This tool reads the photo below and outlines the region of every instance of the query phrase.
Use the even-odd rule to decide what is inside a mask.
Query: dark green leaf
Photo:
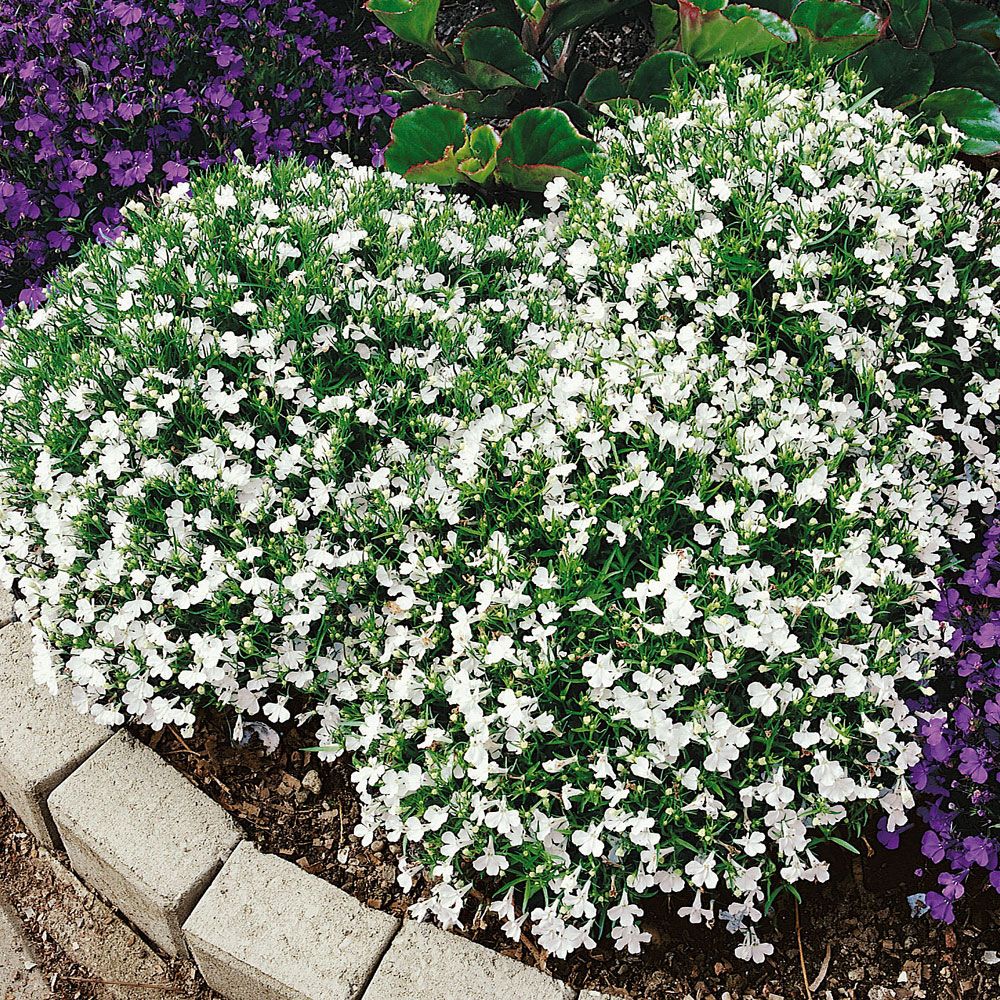
[[[942,118],[950,125],[964,133],[966,137],[961,143],[963,151],[972,155],[989,156],[1000,153],[1000,105],[979,93],[965,88],[955,88],[934,93],[924,100],[921,106],[922,112],[932,119]]]
[[[934,86],[935,91],[959,88],[966,88],[977,91],[994,102],[1000,102],[1000,67],[986,49],[973,42],[959,42],[951,49],[935,54],[932,58],[935,67]]]
[[[627,95],[644,103],[654,96],[669,91],[673,82],[678,79],[684,79],[689,71],[695,69],[695,63],[687,54],[675,51],[670,51],[655,54],[642,62],[637,68],[628,84]]]
[[[562,35],[575,28],[583,28],[613,16],[625,10],[638,6],[644,0],[571,0],[555,7],[545,33],[545,45],[552,38]]]
[[[661,47],[674,38],[676,34],[679,19],[676,7],[668,3],[659,3],[653,2],[651,6],[651,22],[653,30],[655,47]]]
[[[951,48],[955,43],[956,39],[953,30],[951,15],[946,7],[938,0],[931,0],[931,13],[927,23],[921,40],[920,47],[924,52],[931,54]]]
[[[434,30],[441,0],[368,0],[365,7],[398,37],[426,49],[434,49],[437,45]]]
[[[598,73],[590,82],[584,91],[583,97],[586,102],[596,106],[626,96],[626,89],[617,70],[607,69]]]
[[[460,180],[456,153],[466,142],[466,115],[460,111],[433,105],[427,105],[402,115],[394,121],[391,133],[392,139],[385,153],[385,164],[387,168],[411,181],[453,184]]]
[[[897,39],[904,47],[915,48],[919,45],[929,14],[929,0],[890,0],[890,25],[893,33]]]
[[[796,7],[791,18],[791,23],[796,29],[805,47],[824,58],[840,59],[879,38],[880,24],[878,17],[871,11],[859,5],[841,0],[803,0]]]
[[[520,88],[504,88],[485,94],[479,90],[471,79],[444,63],[429,59],[419,63],[409,70],[406,78],[410,85],[420,93],[426,101],[459,109],[475,116],[500,116],[505,114],[515,99]]]
[[[893,107],[906,107],[927,95],[931,88],[934,76],[934,66],[930,56],[918,50],[905,49],[894,40],[884,40],[866,48],[853,57],[870,88],[879,90],[877,100],[881,103]]]
[[[474,28],[463,37],[462,50],[466,75],[478,86],[484,89],[494,89],[506,86],[520,86],[532,89],[538,88],[547,79],[541,64],[525,51],[518,36],[511,30],[500,27]]]
[[[965,0],[941,0],[942,5],[950,12],[954,34],[958,40],[975,42],[991,50],[1000,49],[1000,16],[983,5]]]
[[[568,100],[578,102],[582,100],[585,89],[598,73],[597,67],[592,63],[586,60],[580,60],[575,65],[566,82],[565,93]]]
[[[557,176],[576,177],[585,170],[596,147],[593,141],[580,134],[563,111],[552,108],[533,108],[519,114],[503,132],[496,173],[506,182],[519,190],[543,191],[549,180]]]

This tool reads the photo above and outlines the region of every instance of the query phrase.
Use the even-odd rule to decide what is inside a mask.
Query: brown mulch
[[[953,928],[911,915],[906,895],[920,889],[912,871],[920,861],[914,842],[895,852],[876,850],[858,859],[838,851],[829,884],[805,888],[798,914],[802,944],[800,957],[793,904],[779,906],[767,930],[777,950],[763,966],[750,966],[732,957],[734,939],[719,927],[711,932],[677,919],[670,899],[648,900],[644,928],[654,937],[641,956],[623,956],[603,940],[593,952],[563,961],[549,959],[528,941],[514,946],[499,934],[494,921],[482,922],[481,903],[469,907],[462,934],[531,965],[540,966],[574,985],[647,1000],[800,1000],[1000,1000],[1000,964],[988,965],[983,952],[1000,947],[1000,913],[993,896],[974,890]],[[401,916],[427,886],[419,882],[405,895],[395,882],[399,846],[378,839],[366,849],[352,834],[360,813],[346,761],[323,764],[307,749],[316,739],[308,728],[283,727],[279,748],[272,754],[233,745],[228,719],[208,712],[188,739],[169,729],[158,734],[136,729],[136,733],[229,811],[263,850],[281,855],[375,907]],[[803,983],[803,962],[811,988],[808,994]]]

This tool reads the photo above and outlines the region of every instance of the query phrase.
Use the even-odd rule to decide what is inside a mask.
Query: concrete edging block
[[[118,733],[73,773],[49,797],[49,807],[76,874],[118,908],[168,955],[187,954],[181,926],[207,885],[242,838],[238,827],[223,809],[154,752],[125,733]]]
[[[363,996],[364,1000],[576,1000],[577,991],[539,971],[468,940],[448,933],[430,924],[407,921],[394,940]]]
[[[398,919],[366,906],[333,885],[276,856],[262,853],[246,840],[237,847],[183,926],[190,950],[210,987],[233,1000],[357,1000],[400,926]]]
[[[30,627],[22,624],[12,624],[0,629],[0,793],[40,842],[50,849],[60,843],[47,803],[50,792],[113,735],[112,731],[100,726],[74,709],[66,699],[56,698],[35,682],[32,669],[32,641]]]

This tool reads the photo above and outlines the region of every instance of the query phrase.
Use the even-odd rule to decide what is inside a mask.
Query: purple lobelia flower
[[[926,893],[926,901],[933,917],[949,922],[955,920],[955,904],[965,893],[968,880],[985,876],[984,884],[1000,894],[1000,521],[987,530],[980,553],[955,583],[944,589],[934,617],[950,626],[950,646],[955,655],[938,670],[934,699],[919,706],[922,759],[910,772],[914,787],[925,796],[919,814],[924,830],[921,843],[923,856],[942,869],[938,876],[939,890]]]
[[[121,218],[104,210],[186,178],[190,167],[222,162],[238,149],[255,162],[296,151],[310,158],[352,140],[360,150],[378,120],[393,115],[398,107],[384,91],[382,76],[362,70],[349,43],[371,58],[388,40],[386,31],[366,25],[350,32],[343,19],[326,13],[320,0],[37,0],[29,6],[18,0],[0,0],[0,163],[0,303],[40,301],[42,275],[86,237],[113,238],[121,231]]]

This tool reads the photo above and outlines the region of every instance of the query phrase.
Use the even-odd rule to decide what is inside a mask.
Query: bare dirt
[[[73,875],[63,855],[43,849],[26,830],[9,807],[0,798],[0,903],[7,902],[12,919],[18,922],[28,940],[36,967],[4,1000],[34,1000],[37,996],[60,1000],[222,1000],[205,985],[192,962],[162,959],[125,921]],[[38,993],[39,983],[44,984],[44,992]]]
[[[582,987],[643,1000],[810,1000],[1000,1000],[1000,964],[990,964],[990,951],[1000,948],[1000,914],[995,895],[972,890],[960,922],[951,928],[911,914],[906,895],[930,886],[913,877],[919,859],[914,842],[892,852],[864,849],[860,858],[837,852],[830,883],[804,891],[797,935],[795,905],[780,906],[769,924],[776,953],[761,966],[750,966],[731,957],[734,939],[721,929],[707,931],[678,919],[669,900],[648,901],[645,928],[654,939],[641,956],[621,956],[607,941],[590,953],[567,961],[554,961],[527,941],[513,946],[482,918],[483,897],[465,913],[465,936]],[[275,753],[233,745],[227,718],[207,712],[191,739],[181,739],[174,731],[136,733],[228,810],[263,850],[280,854],[376,908],[400,915],[427,887],[419,882],[405,895],[395,882],[398,847],[380,840],[365,849],[352,833],[360,813],[346,761],[323,765],[306,749],[315,738],[307,731],[285,726]]]

